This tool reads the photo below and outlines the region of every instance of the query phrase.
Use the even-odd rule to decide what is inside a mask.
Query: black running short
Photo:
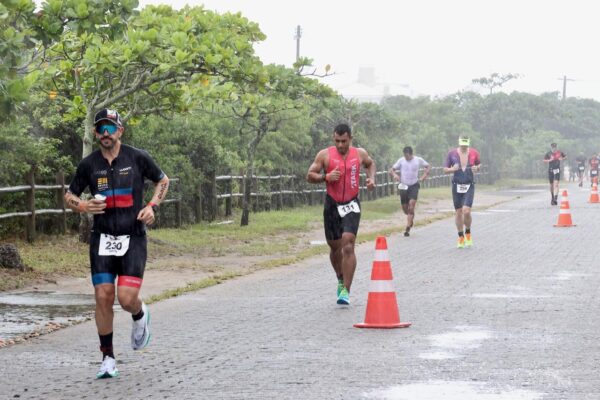
[[[119,286],[141,287],[147,256],[147,239],[146,235],[130,235],[129,250],[122,256],[102,256],[98,254],[100,242],[100,234],[96,233],[92,233],[90,239],[90,257],[92,281],[94,286],[107,283],[114,284],[115,278],[119,276],[118,283]]]
[[[402,205],[408,204],[410,200],[417,200],[420,187],[420,183],[418,182],[414,184],[409,186],[408,186],[407,190],[401,190],[399,191],[401,203]]]
[[[338,203],[328,195],[326,197],[323,215],[324,221],[325,236],[327,240],[336,240],[341,239],[343,233],[351,233],[356,236],[358,231],[360,220],[360,213],[355,213],[353,212],[349,213],[342,218],[339,216],[338,209],[338,205],[348,204],[346,203]],[[358,198],[352,200],[356,201],[360,207],[360,202]]]
[[[559,173],[561,172],[555,173],[554,174],[553,170],[549,170],[548,174],[550,184],[551,183],[553,183],[556,179],[556,181],[560,181],[561,174]]]
[[[457,184],[453,183],[452,186],[452,190],[453,202],[455,210],[462,209],[460,208],[467,207],[471,208],[474,200],[475,184],[471,183],[469,188],[466,193],[458,193]]]

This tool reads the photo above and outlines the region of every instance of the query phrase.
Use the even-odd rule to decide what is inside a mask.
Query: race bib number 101
[[[338,213],[341,218],[345,217],[347,214],[352,213],[360,213],[360,209],[359,205],[356,201],[352,201],[352,202],[342,205],[338,205],[337,210],[338,208]]]
[[[127,251],[129,246],[130,236],[128,235],[114,236],[106,234],[101,234],[100,238],[100,242],[98,254],[101,256],[123,256]]]

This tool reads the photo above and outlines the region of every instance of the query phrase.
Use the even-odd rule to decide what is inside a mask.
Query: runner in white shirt
[[[398,185],[402,209],[407,216],[407,222],[406,229],[404,233],[406,237],[410,236],[410,230],[414,224],[415,209],[421,182],[426,179],[430,171],[431,167],[423,158],[413,155],[413,148],[407,145],[403,150],[404,157],[400,158],[392,167],[389,171],[390,175],[397,181],[401,183]],[[424,168],[424,174],[419,178],[419,169]]]

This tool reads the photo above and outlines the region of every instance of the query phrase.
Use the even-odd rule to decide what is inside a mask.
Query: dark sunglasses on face
[[[96,130],[98,134],[102,135],[105,133],[109,133],[107,134],[112,135],[116,133],[118,129],[119,128],[115,125],[111,124],[104,124],[96,126]]]

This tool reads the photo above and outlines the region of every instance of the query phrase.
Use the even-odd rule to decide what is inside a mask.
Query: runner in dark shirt
[[[559,189],[559,184],[561,173],[561,167],[560,162],[566,159],[566,155],[561,151],[557,149],[557,144],[552,142],[551,146],[551,150],[546,153],[543,161],[549,165],[549,169],[548,173],[550,185],[551,201],[551,205],[556,205],[559,203],[557,201]]]
[[[89,247],[92,281],[94,286],[96,305],[95,316],[103,359],[97,378],[108,378],[118,376],[113,348],[113,304],[116,295],[122,308],[133,315],[131,342],[133,350],[143,349],[150,341],[149,323],[151,314],[139,296],[146,261],[147,245],[145,226],[154,222],[154,215],[158,205],[165,197],[169,184],[168,178],[146,152],[120,143],[124,128],[119,114],[115,110],[103,109],[95,115],[95,133],[101,148],[81,161],[65,197],[67,204],[73,211],[94,214],[94,223]],[[143,205],[143,190],[145,177],[156,183],[152,200],[147,204]],[[79,197],[87,187],[92,196],[88,201]],[[114,290],[116,278],[118,290]]]

